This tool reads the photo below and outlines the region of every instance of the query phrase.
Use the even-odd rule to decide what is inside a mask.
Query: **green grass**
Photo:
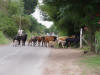
[[[100,73],[100,56],[98,55],[94,55],[90,56],[85,56],[83,59],[82,57],[80,65],[83,69],[83,73],[82,71],[81,75],[88,75],[90,74],[90,71],[92,75],[92,73],[96,73],[96,75],[99,75]],[[89,73],[89,74],[88,74],[88,73]]]
[[[89,67],[98,68],[100,67],[100,56],[98,55],[99,56],[96,55],[94,56],[88,56],[81,60],[81,62],[85,64]]]
[[[0,31],[0,44],[8,44],[10,42],[4,35],[2,31]]]

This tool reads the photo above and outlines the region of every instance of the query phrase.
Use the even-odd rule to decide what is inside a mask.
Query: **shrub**
[[[3,30],[3,31],[6,36],[9,37],[13,38],[17,33],[17,30],[16,26],[9,26],[7,27]]]

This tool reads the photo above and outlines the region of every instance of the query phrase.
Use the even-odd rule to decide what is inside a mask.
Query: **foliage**
[[[13,26],[9,26],[5,28],[4,29],[3,31],[6,36],[9,37],[13,38],[17,33],[18,28],[17,30],[16,26],[11,27]]]
[[[15,15],[19,15],[20,11],[20,3],[19,5],[17,1],[6,0],[8,1],[4,0],[6,1],[1,0],[1,4],[0,2],[1,7],[0,10],[1,10],[0,15],[0,31],[1,29],[6,36],[11,38],[16,35],[18,27],[17,28],[16,23],[13,19],[12,16]],[[21,5],[22,7],[22,4]]]
[[[53,33],[58,34],[58,31],[55,25],[53,25],[49,28],[50,32],[55,32]]]
[[[24,13],[29,15],[30,14],[34,12],[35,10],[35,8],[37,4],[38,0],[24,0],[24,9],[25,7]]]
[[[22,1],[18,2],[20,1],[12,1],[8,3],[8,7],[7,8],[8,12],[8,16],[16,15],[16,14],[20,15],[23,14],[24,7],[24,3]]]
[[[84,0],[77,0],[79,1],[71,0],[43,0],[44,3],[45,4],[40,7],[43,11],[44,12],[49,15],[50,20],[52,20],[58,29],[59,29],[63,32],[67,33],[69,35],[79,35],[80,27],[84,26],[85,24],[88,28],[88,29],[90,36],[90,45],[91,43],[90,47],[91,51],[95,51],[95,45],[94,47],[95,37],[95,33],[99,28],[100,30],[100,24],[98,24],[99,19],[100,20],[99,16],[100,18],[100,7],[99,9],[100,4],[99,6],[100,1],[98,0],[88,0],[90,1]]]
[[[31,24],[31,26],[29,28],[30,32],[33,33],[37,33],[39,35],[46,33],[43,31],[47,28],[46,27],[39,23],[37,21],[34,17],[30,16]]]
[[[13,38],[17,33],[19,26],[20,24],[21,26],[21,28],[26,31],[29,35],[32,35],[32,31],[33,32],[39,35],[45,33],[42,31],[44,31],[46,27],[37,22],[37,20],[30,15],[29,14],[33,13],[37,4],[37,0],[0,0],[0,30],[2,30],[4,34],[8,37]]]
[[[0,33],[0,44],[6,44],[10,42],[4,35],[1,30]]]

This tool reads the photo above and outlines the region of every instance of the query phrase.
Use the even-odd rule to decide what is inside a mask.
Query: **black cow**
[[[21,36],[17,35],[13,38],[13,42],[14,44],[17,40],[18,44],[19,45],[20,45],[22,40],[22,46],[25,46],[25,43],[27,39],[27,34],[25,33]]]
[[[76,44],[79,43],[80,39],[78,38],[67,38],[66,41],[65,46],[69,47],[72,43]]]
[[[28,34],[24,33],[21,38],[22,42],[22,46],[25,46],[25,43],[27,39],[27,35]]]

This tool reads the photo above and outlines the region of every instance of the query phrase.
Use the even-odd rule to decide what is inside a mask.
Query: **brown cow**
[[[31,45],[32,47],[32,38],[28,40],[28,46]]]
[[[32,36],[30,40],[29,38],[28,45],[30,45],[33,46],[31,45],[35,46],[37,42],[37,37]]]
[[[46,47],[47,47],[50,41],[56,41],[57,39],[57,37],[55,36],[46,36],[42,38],[42,41]]]
[[[66,42],[66,38],[67,40],[68,36],[63,36],[58,38],[58,43],[59,47],[60,47],[64,48],[65,46],[64,45]]]
[[[71,35],[73,36],[63,36],[58,38],[58,43],[59,47],[65,48],[66,39],[69,38],[75,38],[75,35]]]

